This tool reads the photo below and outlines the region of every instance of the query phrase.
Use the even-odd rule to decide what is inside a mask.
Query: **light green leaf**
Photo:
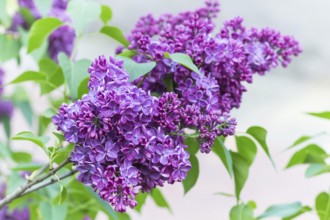
[[[25,183],[26,183],[26,180],[21,177],[18,173],[19,172],[11,172],[11,174],[8,178],[6,186],[6,193],[7,195],[11,194],[19,188],[19,187]]]
[[[289,149],[301,144],[302,143],[303,143],[311,139],[312,138],[314,137],[312,136],[311,136],[306,135],[302,136],[295,141],[289,148]]]
[[[75,28],[78,37],[82,33],[86,25],[92,22],[97,20],[101,13],[101,8],[99,4],[93,1],[91,1],[73,0],[69,2],[67,9],[68,14],[69,14],[73,24],[74,29]]]
[[[321,220],[330,220],[330,193],[322,192],[317,197],[315,201],[315,207],[318,215],[320,219]]]
[[[60,53],[58,57],[60,66],[62,67],[63,72],[66,83],[70,91],[71,96],[75,99],[77,99],[78,95],[78,88],[83,80],[87,78],[89,75],[87,71],[91,63],[91,61],[85,59],[83,60],[79,60],[76,62],[72,63],[69,59],[64,53]]]
[[[106,5],[102,5],[101,8],[101,12],[100,17],[104,24],[104,25],[108,24],[106,23],[111,20],[112,16],[112,12],[111,8]]]
[[[257,219],[260,219],[272,217],[287,218],[291,216],[293,216],[300,212],[304,208],[300,202],[296,202],[294,203],[279,205],[274,205],[267,208],[265,212],[259,216],[258,217]]]
[[[245,157],[246,161],[248,164],[248,166],[251,166],[255,158],[257,152],[257,148],[255,143],[249,138],[245,136],[235,136],[236,144],[238,152],[241,156]]]
[[[51,203],[45,202],[41,202],[40,205],[41,212],[42,218],[44,220],[66,220],[66,219],[68,212],[68,206],[67,204],[57,205],[52,205]]]
[[[36,81],[36,82],[45,80],[47,75],[41,72],[29,71],[25,71],[27,72],[24,72],[15,79],[14,80],[10,82],[10,84],[23,83],[21,82],[32,81]]]
[[[39,48],[51,33],[53,31],[57,28],[62,25],[62,22],[56,18],[43,18],[34,22],[30,30],[29,35],[28,44],[27,49],[28,47],[28,53],[29,53],[38,48]]]
[[[146,199],[148,195],[148,193],[145,193],[139,192],[135,198],[138,204],[137,205],[134,209],[135,210],[139,213],[141,213],[141,210],[143,206],[145,203]]]
[[[19,56],[19,52],[21,44],[19,40],[10,35],[6,35],[2,34],[0,36],[0,63],[1,61],[3,62],[8,60]]]
[[[156,188],[154,188],[153,190],[152,188],[151,194],[150,192],[152,198],[155,202],[158,205],[156,206],[167,208],[170,212],[171,210],[171,209],[168,203],[160,190]]]
[[[253,211],[249,206],[242,204],[233,207],[230,212],[230,220],[254,220],[253,215]]]
[[[291,158],[286,168],[288,168],[292,167],[296,165],[302,164],[319,163],[323,163],[324,165],[324,160],[328,157],[327,153],[320,147],[319,146],[314,144],[311,144],[296,152]]]
[[[117,27],[113,26],[104,26],[100,31],[100,33],[104,34],[117,41],[123,45],[123,46],[128,47],[130,43],[129,42],[125,37],[121,30]]]
[[[31,106],[29,98],[26,91],[23,87],[17,86],[14,92],[10,97],[14,104],[16,108],[18,108],[22,113],[29,125],[32,126],[33,120],[34,115],[33,110]]]
[[[312,113],[307,113],[310,115],[315,116],[321,118],[330,120],[330,111],[325,111],[327,112]]]
[[[228,172],[231,177],[233,177],[233,164],[230,152],[229,151],[224,144],[223,140],[219,137],[217,137],[214,143],[214,146],[212,147],[212,151],[218,156],[224,165]]]
[[[130,81],[133,81],[138,78],[148,73],[156,66],[156,62],[150,61],[152,62],[144,63],[138,63],[131,59],[126,57],[119,57],[118,55],[118,58],[123,60],[124,62],[124,69],[129,73]]]
[[[10,18],[8,14],[6,8],[7,10],[7,1],[5,0],[1,0],[0,3],[0,23],[1,23],[6,27],[8,27],[10,24]]]
[[[61,67],[52,60],[47,58],[43,58],[45,59],[40,60],[39,65],[40,72],[45,73],[46,77],[45,76],[45,80],[40,82],[41,88],[41,95],[46,94],[52,91],[60,86],[64,83],[64,78],[63,73]]]
[[[6,116],[4,116],[0,118],[0,123],[2,123],[5,131],[6,137],[9,139],[11,135],[11,128],[10,117]]]
[[[165,53],[165,57],[168,58],[169,58],[175,62],[180,64],[185,67],[191,70],[196,73],[201,74],[198,68],[193,62],[191,58],[191,57],[186,54],[182,53],[172,53],[174,54]]]
[[[88,77],[83,80],[81,82],[78,88],[78,97],[76,98],[81,99],[83,95],[87,94],[89,91],[88,87],[89,77]]]
[[[319,175],[321,174],[330,172],[330,165],[323,164],[319,164],[315,163],[316,164],[311,164],[308,168],[305,173],[305,176],[308,178]]]
[[[234,179],[235,183],[235,192],[237,201],[241,200],[240,199],[240,194],[247,180],[249,173],[249,164],[245,157],[244,157],[238,153],[234,152],[231,152],[230,151],[233,162]]]
[[[52,1],[50,0],[34,0],[36,6],[39,12],[40,12],[43,17],[47,16],[50,10],[52,5]]]
[[[12,155],[13,160],[17,162],[18,163],[28,163],[32,161],[32,155],[26,152],[13,152]]]
[[[59,201],[59,205],[62,205],[66,199],[67,195],[67,191],[65,187],[62,185],[60,187],[60,194]]]
[[[252,210],[253,208],[253,210],[257,208],[257,205],[255,201],[250,200],[250,201],[247,202],[247,204]]]
[[[271,154],[270,154],[268,146],[266,142],[267,133],[266,129],[263,128],[259,126],[252,126],[254,127],[250,127],[247,131],[247,133],[254,137],[256,140],[260,145],[267,155],[268,157],[271,161],[274,167],[275,167],[275,164],[273,159],[272,158]]]
[[[184,193],[186,194],[193,188],[196,183],[198,179],[199,173],[199,163],[197,158],[195,155],[191,154],[189,159],[191,163],[192,168],[188,171],[187,176],[182,182],[184,187]]]
[[[12,140],[20,140],[29,141],[34,143],[39,146],[46,152],[46,148],[45,146],[48,142],[50,138],[49,137],[43,136],[39,137],[35,135],[32,132],[26,131],[19,133],[13,137],[12,136]]]
[[[34,163],[19,163],[19,164],[12,168],[12,170],[17,171],[31,171],[31,172],[36,170],[42,167],[43,166],[42,164]]]

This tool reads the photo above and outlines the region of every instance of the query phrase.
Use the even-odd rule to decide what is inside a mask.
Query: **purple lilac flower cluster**
[[[57,62],[58,60],[57,56],[60,52],[64,52],[67,56],[71,56],[73,50],[75,37],[76,37],[74,29],[69,25],[71,20],[66,11],[68,0],[53,0],[53,3],[49,13],[48,14],[49,17],[55,17],[59,19],[63,22],[69,23],[58,28],[49,36],[48,41],[48,51],[50,58]],[[42,17],[35,4],[33,0],[19,0],[18,3],[20,9],[24,8],[29,10],[32,16],[36,20]],[[30,29],[30,24],[26,21],[20,12],[16,12],[13,17],[13,21],[11,27],[8,29],[12,31],[17,31],[20,26],[26,30]]]
[[[75,144],[75,148],[71,155],[71,159],[77,166],[79,173],[78,179],[98,192],[100,196],[114,206],[116,211],[125,212],[127,206],[133,207],[137,204],[135,197],[139,190],[148,192],[157,186],[163,186],[165,182],[172,183],[183,180],[190,168],[189,155],[185,150],[187,146],[183,144],[184,140],[178,126],[167,122],[172,116],[175,120],[180,112],[177,112],[175,103],[176,93],[165,93],[159,98],[154,97],[148,92],[131,84],[127,73],[123,68],[123,62],[112,58],[108,60],[101,56],[95,60],[89,70],[90,75],[89,88],[89,93],[79,100],[69,105],[64,104],[60,107],[58,115],[53,117],[54,124],[64,133],[66,140]],[[169,107],[164,110],[165,105]]]
[[[168,77],[173,78],[176,84],[182,84],[187,78],[191,78],[191,71],[183,68],[163,57],[165,52],[174,53],[180,52],[187,54],[192,57],[193,61],[200,69],[209,80],[216,81],[220,95],[218,101],[220,108],[223,112],[229,112],[233,108],[238,108],[240,104],[242,95],[246,90],[243,83],[252,83],[253,74],[257,73],[263,75],[271,69],[281,64],[285,67],[289,64],[293,56],[297,56],[301,52],[301,48],[296,40],[289,36],[283,36],[277,31],[267,28],[259,30],[253,28],[248,30],[242,25],[243,19],[238,17],[225,23],[223,28],[213,36],[211,34],[215,26],[212,21],[219,9],[219,3],[208,1],[204,7],[194,12],[186,12],[175,15],[165,14],[159,18],[155,18],[151,15],[147,15],[139,20],[129,37],[131,44],[128,48],[134,50],[139,54],[133,58],[139,62],[146,62],[151,59],[157,61],[158,65],[149,75],[142,85],[144,89],[157,92],[163,92],[166,88],[162,80]]]
[[[22,209],[15,209],[11,211],[10,212],[8,206],[6,206],[0,210],[0,219],[3,220],[30,220],[30,213],[28,208],[27,207]],[[0,199],[4,198],[5,196],[6,185],[5,184],[1,184],[0,187]]]
[[[2,100],[1,98],[3,94],[3,87],[2,89],[3,84],[4,72],[2,68],[0,68],[0,120],[1,122],[1,118],[5,117],[9,117],[10,118],[12,116],[14,108],[13,104],[10,101],[6,100]]]

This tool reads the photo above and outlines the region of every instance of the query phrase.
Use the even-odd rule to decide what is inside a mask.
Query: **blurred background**
[[[312,135],[325,131],[330,133],[330,123],[307,115],[306,112],[318,112],[330,110],[330,1],[324,0],[279,0],[275,1],[265,0],[221,0],[221,11],[216,21],[219,28],[225,20],[238,16],[244,17],[246,27],[271,27],[279,30],[284,34],[293,35],[301,44],[304,51],[287,69],[279,68],[263,77],[255,76],[254,83],[247,86],[248,92],[244,95],[241,107],[233,112],[233,116],[237,118],[238,124],[238,131],[244,131],[252,125],[259,125],[265,127],[268,131],[268,144],[277,166],[276,171],[261,149],[251,169],[249,179],[241,195],[243,201],[254,200],[258,205],[255,213],[260,214],[270,205],[301,201],[306,205],[314,205],[315,196],[321,191],[328,191],[329,181],[325,176],[316,177],[311,179],[305,179],[303,167],[292,168],[288,170],[283,170],[293,152],[284,150],[303,134]],[[185,196],[181,184],[167,185],[162,189],[172,209],[172,213],[165,209],[158,208],[149,198],[140,215],[133,211],[129,211],[134,220],[169,220],[198,220],[202,219],[215,220],[228,220],[230,208],[235,205],[235,199],[214,194],[218,192],[234,193],[234,185],[224,167],[216,156],[212,154],[199,154],[200,164],[200,172],[199,179],[195,187]],[[126,34],[130,31],[139,17],[148,13],[159,15],[163,13],[177,13],[183,11],[195,9],[204,5],[204,0],[98,0],[102,3],[109,5],[113,10],[113,19],[110,25],[119,26]],[[89,27],[90,34],[85,35],[79,42],[77,58],[86,58],[93,59],[101,54],[109,56],[113,54],[117,43],[106,36],[92,33],[98,31],[98,24],[94,24]],[[39,91],[31,84],[26,84],[37,112],[45,111],[45,98],[39,98]],[[21,72],[12,61],[6,64],[5,69],[11,73],[7,75],[7,82],[15,78]],[[21,123],[23,119],[19,112],[15,112],[13,134],[29,128]],[[323,135],[313,141],[329,147],[330,137]],[[28,57],[22,60],[24,69],[32,69],[37,67]],[[306,214],[301,216],[298,220],[317,220],[316,216]],[[23,147],[16,143],[17,147]]]

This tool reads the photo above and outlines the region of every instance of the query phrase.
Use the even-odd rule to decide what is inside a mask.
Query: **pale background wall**
[[[217,21],[219,25],[225,20],[239,15],[245,19],[245,24],[249,27],[253,26],[262,27],[269,26],[277,29],[284,33],[294,35],[301,43],[305,52],[286,69],[280,68],[272,72],[265,77],[256,77],[253,84],[248,86],[248,91],[244,96],[241,108],[232,112],[238,121],[238,130],[243,131],[251,125],[260,125],[268,129],[269,134],[268,143],[278,168],[276,172],[261,149],[251,170],[249,179],[242,193],[243,201],[254,200],[258,203],[257,213],[261,213],[268,206],[272,204],[302,201],[306,204],[313,205],[316,194],[321,191],[327,191],[330,183],[328,176],[318,177],[307,180],[304,177],[304,168],[294,168],[286,171],[282,171],[292,152],[282,152],[297,138],[303,134],[314,134],[324,131],[330,131],[330,123],[319,119],[308,116],[303,113],[330,110],[330,76],[329,72],[330,58],[330,1],[324,0],[279,0],[275,1],[265,0],[221,0],[222,11]],[[212,155],[199,154],[201,170],[197,185],[184,197],[182,184],[166,186],[163,190],[173,210],[172,214],[167,211],[156,207],[152,200],[148,199],[141,215],[131,212],[134,220],[169,220],[198,220],[202,219],[215,220],[228,220],[229,209],[235,204],[235,199],[212,195],[216,192],[224,192],[233,193],[234,186],[221,163],[216,156]],[[167,12],[175,13],[186,10],[197,8],[203,4],[203,0],[123,0],[119,1],[111,0],[98,0],[112,7],[114,12],[112,24],[120,27],[127,33],[133,26],[135,21],[141,16],[151,12],[156,15]],[[98,34],[90,34],[80,40],[78,57],[92,59],[101,54],[112,55],[116,45],[114,41]],[[42,112],[45,107],[46,98],[38,98],[38,91],[33,84],[26,85],[35,103],[38,112]],[[19,131],[26,130],[28,126],[22,125],[21,113],[16,113],[15,118],[14,133]],[[7,81],[13,78],[20,72],[13,68],[14,64],[9,62],[5,67],[13,73],[8,76]],[[330,137],[321,137],[316,140],[325,146],[329,146]],[[299,220],[313,220],[318,218],[312,215],[305,215]],[[24,67],[32,69],[35,65],[27,58]],[[95,25],[91,25],[90,30],[95,29]]]

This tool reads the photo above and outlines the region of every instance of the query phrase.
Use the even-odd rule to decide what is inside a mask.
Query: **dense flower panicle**
[[[128,80],[128,75],[123,68],[123,62],[112,58],[108,60],[103,57],[99,57],[88,70],[91,76],[89,83],[90,92],[81,99],[69,105],[63,104],[59,110],[59,114],[53,117],[53,121],[64,134],[66,139],[70,142],[75,143],[75,148],[71,155],[71,159],[77,166],[79,173],[79,180],[88,185],[92,186],[99,194],[104,199],[114,206],[115,210],[121,212],[125,211],[127,206],[134,207],[136,204],[135,197],[139,190],[148,192],[157,186],[163,186],[165,182],[172,183],[183,180],[190,168],[189,155],[185,150],[186,146],[183,143],[183,137],[178,133],[173,135],[171,131],[178,131],[180,129],[174,125],[178,119],[175,107],[168,108],[160,113],[161,106],[175,104],[175,94],[166,94],[159,99],[132,84]]]
[[[138,54],[134,59],[139,62],[145,62],[151,59],[158,62],[157,67],[152,71],[143,84],[143,88],[155,92],[166,90],[163,81],[170,73],[174,73],[176,79],[184,79],[190,76],[190,71],[180,71],[177,64],[169,62],[164,56],[165,52],[173,53],[180,52],[185,53],[191,56],[195,64],[203,70],[206,76],[210,75],[216,79],[219,86],[220,95],[219,102],[222,111],[229,112],[233,108],[238,108],[240,104],[242,95],[246,90],[244,82],[251,83],[254,73],[262,75],[280,64],[285,67],[290,63],[293,56],[297,56],[301,51],[298,42],[289,36],[283,36],[277,31],[267,28],[259,30],[253,28],[248,30],[242,25],[243,19],[239,17],[225,22],[224,27],[214,37],[210,35],[214,28],[212,21],[218,11],[218,3],[207,2],[205,7],[194,12],[187,12],[181,13],[175,16],[171,15],[164,15],[159,18],[154,18],[151,14],[141,18],[137,23],[129,38],[131,44],[128,48],[138,52]]]

